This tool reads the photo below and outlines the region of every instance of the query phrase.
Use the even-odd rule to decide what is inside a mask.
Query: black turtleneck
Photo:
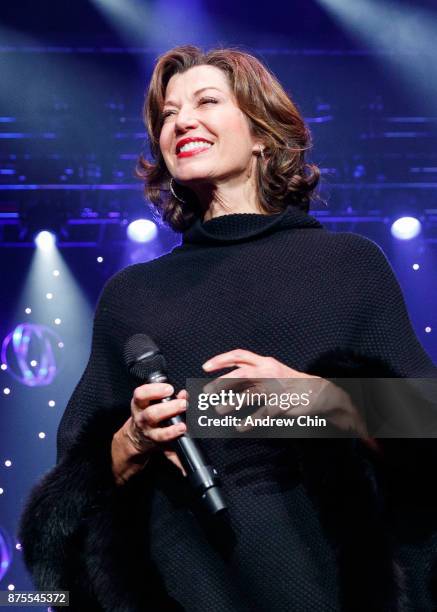
[[[238,347],[271,356],[300,371],[317,374],[317,362],[338,349],[378,360],[397,376],[435,376],[435,367],[414,334],[398,283],[382,251],[374,242],[353,233],[330,233],[314,218],[290,207],[278,215],[231,214],[194,224],[184,235],[181,245],[157,260],[125,268],[107,283],[97,307],[90,362],[66,409],[58,434],[58,462],[64,461],[97,408],[127,418],[134,382],[128,378],[122,357],[124,343],[133,334],[148,333],[165,354],[170,378],[177,389],[184,388],[186,378],[204,376],[201,364],[215,355]],[[291,442],[286,440],[201,440],[210,461],[220,472],[229,506],[229,524],[210,526],[192,510],[182,475],[160,454],[147,466],[147,482],[152,484],[143,526],[148,539],[150,556],[170,595],[189,612],[211,609],[217,612],[251,611],[274,612],[293,610],[300,612],[339,610],[336,556],[304,486]]]
[[[186,231],[183,237],[183,245],[192,244],[223,244],[249,240],[258,236],[274,232],[281,229],[305,227],[322,228],[321,224],[313,217],[293,208],[289,207],[280,213],[270,215],[253,213],[236,213],[219,216],[205,222],[198,219],[190,229]]]

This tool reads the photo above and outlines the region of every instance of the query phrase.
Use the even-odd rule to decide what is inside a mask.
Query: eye
[[[202,104],[208,103],[212,103],[216,104],[218,101],[217,99],[210,97],[204,97],[200,99],[199,103]]]
[[[204,97],[199,100],[199,104],[213,103],[214,104],[218,103],[218,100],[214,98],[210,97]],[[167,110],[162,113],[161,118],[164,122],[166,118],[175,113],[175,111],[173,110]]]
[[[163,113],[162,113],[161,117],[163,121],[164,120],[169,116],[174,113],[174,111],[168,110]]]

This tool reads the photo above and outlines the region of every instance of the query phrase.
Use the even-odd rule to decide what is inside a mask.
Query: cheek
[[[245,152],[250,153],[252,148],[252,138],[248,124],[244,116],[232,114],[226,123],[226,140],[230,149],[239,154]]]

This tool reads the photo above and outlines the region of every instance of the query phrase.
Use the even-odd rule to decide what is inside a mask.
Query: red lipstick
[[[186,144],[193,142],[204,142],[210,144],[208,145],[213,145],[213,143],[206,139],[201,137],[189,137],[182,139],[177,143],[176,148],[176,153],[177,157],[189,157],[197,154],[211,148],[207,146],[205,147],[200,147],[196,149],[190,151],[180,152],[180,149]]]

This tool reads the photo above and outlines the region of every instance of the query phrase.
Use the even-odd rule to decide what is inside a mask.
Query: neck
[[[240,199],[235,199],[221,197],[212,201],[207,210],[203,218],[203,221],[207,221],[224,215],[239,213],[251,213],[266,214],[256,199],[251,200],[243,199],[243,195]]]
[[[208,183],[190,186],[195,192],[200,203],[202,210],[206,211],[202,221],[207,221],[213,218],[229,214],[240,213],[251,213],[266,214],[259,201],[255,180],[255,172],[251,171],[249,175],[237,176],[222,182]]]

